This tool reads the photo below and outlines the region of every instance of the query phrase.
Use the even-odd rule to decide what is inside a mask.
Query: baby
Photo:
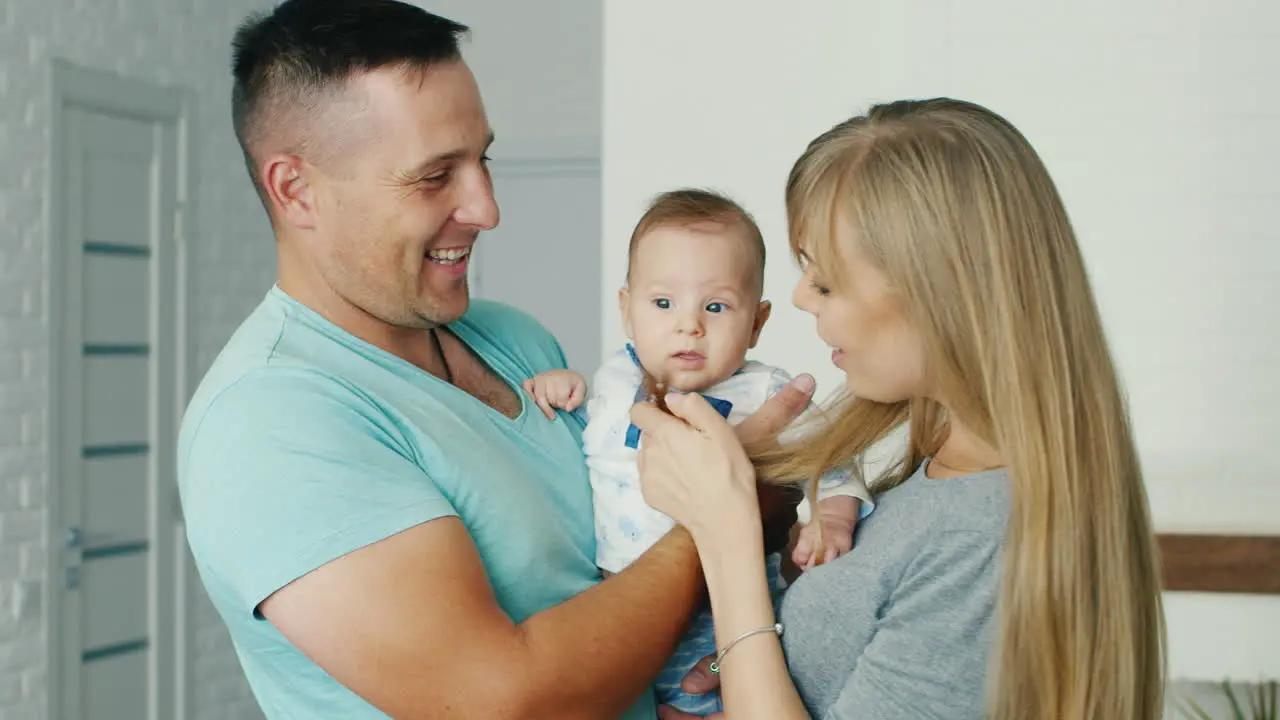
[[[586,411],[584,444],[593,492],[598,566],[607,573],[620,572],[673,527],[672,519],[648,506],[643,498],[635,461],[641,433],[628,420],[632,404],[647,397],[646,373],[673,391],[701,393],[732,425],[742,421],[791,380],[785,371],[746,359],[770,314],[770,303],[762,300],[765,247],[759,228],[749,214],[732,200],[704,190],[680,190],[659,195],[641,218],[631,236],[627,280],[618,297],[628,345],[607,359],[596,373]],[[803,529],[792,560],[805,570],[850,550],[855,523],[871,511],[871,498],[865,486],[849,471],[822,478],[813,521]],[[710,612],[702,612],[693,622],[656,684],[658,701],[697,715],[723,710],[717,693],[691,697],[679,688],[680,679],[702,658],[717,651]],[[572,370],[544,372],[523,384],[549,418],[554,416],[554,408],[572,412],[580,408],[588,390],[584,376]],[[779,595],[785,585],[780,573],[780,555],[769,558],[770,584]],[[823,549],[815,543],[818,523],[822,525]]]

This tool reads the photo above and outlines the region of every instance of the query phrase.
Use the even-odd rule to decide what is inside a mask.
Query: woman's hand
[[[742,443],[775,436],[803,414],[813,400],[815,384],[809,374],[800,374],[732,430],[732,436],[723,432],[729,425],[698,396],[693,396],[701,405],[701,415],[710,426],[719,428],[719,447],[743,461]],[[781,551],[790,541],[790,530],[796,522],[796,507],[804,496],[796,487],[764,486],[755,491],[758,501],[755,519],[764,518],[764,552],[769,553]],[[650,402],[640,402],[631,409],[631,422],[645,432],[640,450],[641,485],[644,483],[646,462],[661,453],[653,449],[661,444],[662,428],[672,429],[673,441],[704,434],[686,422],[663,413]],[[650,486],[658,492],[669,492],[679,484],[675,478],[657,479],[669,462],[662,462],[648,471]],[[679,407],[683,396],[666,396]],[[681,516],[686,512],[677,511],[672,517],[684,526]],[[667,501],[645,497],[650,503],[657,502],[665,508]],[[658,489],[658,483],[667,488],[668,481],[678,483],[665,491]],[[751,485],[755,478],[751,472]]]
[[[754,470],[739,440],[776,435],[806,408],[815,388],[811,378],[801,374],[735,430],[698,394],[669,394],[665,400],[674,417],[665,414],[649,403],[637,404],[632,411],[632,420],[643,433],[638,462],[646,502],[683,525],[698,540],[732,534],[743,540],[743,531],[758,532],[764,497],[758,497]],[[770,516],[776,507],[793,510],[799,495],[781,490],[768,494]]]
[[[754,469],[732,427],[699,394],[673,394],[666,397],[667,406],[674,416],[633,412],[633,420],[642,432],[638,461],[642,488],[646,502],[688,529],[700,546],[720,532],[752,526],[758,533],[760,521]]]

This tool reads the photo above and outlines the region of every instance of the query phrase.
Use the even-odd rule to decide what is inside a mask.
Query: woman
[[[942,718],[1155,720],[1161,713],[1164,627],[1149,510],[1123,398],[1072,228],[1049,174],[1025,138],[1003,118],[971,103],[939,99],[880,105],[816,138],[791,171],[786,198],[792,248],[805,270],[793,302],[816,317],[818,334],[835,349],[832,360],[846,375],[849,394],[836,419],[799,446],[743,449],[722,419],[695,395],[669,398],[673,418],[640,404],[633,417],[649,439],[640,456],[646,498],[689,530],[699,547],[714,611],[725,714],[732,720]],[[877,480],[878,509],[860,526],[854,551],[804,574],[785,595],[777,627],[759,549],[755,480],[804,482],[834,464],[851,462],[905,420],[911,430],[902,462]]]

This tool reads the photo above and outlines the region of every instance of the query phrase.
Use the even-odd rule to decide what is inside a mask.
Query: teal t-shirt
[[[522,380],[542,371],[566,367],[563,353],[554,338],[527,314],[492,302],[474,301],[464,317],[448,327],[522,396],[523,410],[514,420],[405,361],[357,339],[274,288],[230,340],[201,383],[184,416],[179,440],[178,477],[190,546],[205,587],[227,627],[252,690],[269,719],[387,717],[340,684],[302,654],[255,610],[274,591],[325,563],[421,523],[445,516],[459,516],[474,540],[501,608],[517,623],[598,583],[590,489],[581,444],[581,423],[565,412],[549,422],[519,388]],[[648,692],[624,718],[655,718],[653,700]]]

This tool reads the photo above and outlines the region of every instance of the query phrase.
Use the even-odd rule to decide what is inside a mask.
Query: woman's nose
[[[803,276],[793,289],[792,300],[794,306],[803,311],[811,314],[815,314],[815,310],[813,304],[813,294],[808,279]]]

